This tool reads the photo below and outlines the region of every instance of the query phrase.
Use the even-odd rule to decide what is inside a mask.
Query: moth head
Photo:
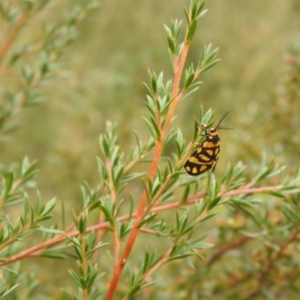
[[[217,133],[217,132],[216,128],[210,128],[209,130],[209,134],[212,135],[216,135]]]

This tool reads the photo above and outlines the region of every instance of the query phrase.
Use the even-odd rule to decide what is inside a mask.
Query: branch
[[[143,281],[144,282],[148,281],[151,275],[161,266],[170,258],[170,253],[171,255],[172,248],[170,248],[156,264],[150,269],[148,271],[144,276]]]
[[[252,240],[252,238],[244,236],[238,240],[231,243],[223,246],[219,248],[217,252],[208,260],[207,265],[209,267],[217,260],[221,258],[222,255],[231,250],[239,247],[251,240]]]
[[[280,249],[277,251],[273,257],[270,257],[268,261],[264,271],[256,278],[257,280],[258,285],[256,289],[246,298],[248,299],[252,299],[257,296],[260,292],[265,282],[269,277],[268,275],[274,267],[279,257],[283,252],[290,244],[296,240],[298,240],[300,236],[300,226],[296,231],[290,238],[286,240],[280,245]]]
[[[115,205],[116,203],[117,198],[116,194],[116,190],[114,185],[112,165],[110,161],[106,161],[106,166],[109,178],[109,187],[110,191],[111,199],[112,204]],[[112,227],[113,232],[114,242],[114,251],[115,263],[116,265],[119,261],[120,241],[117,230],[116,223],[115,223],[113,229]]]
[[[161,137],[158,141],[157,139],[152,162],[150,166],[148,174],[148,178],[152,179],[155,175],[161,155],[164,141],[167,134],[170,128],[171,121],[174,115],[176,109],[183,94],[178,93],[180,85],[180,81],[190,44],[185,43],[182,53],[180,57],[178,65],[177,64],[177,59],[174,63],[174,78],[172,91],[171,98],[174,99],[171,104],[166,117],[166,120],[161,132]],[[133,227],[131,231],[121,258],[117,264],[116,264],[111,282],[106,298],[108,300],[113,299],[114,294],[120,277],[126,262],[130,254],[138,234],[139,230],[139,223],[143,220],[144,216],[144,211],[146,207],[147,200],[147,196],[146,191],[144,191],[140,200],[136,218]]]
[[[65,234],[61,234],[45,242],[43,242],[19,253],[9,258],[4,261],[0,262],[0,266],[4,266],[16,261],[22,260],[26,258],[41,255],[47,248],[55,245],[64,241],[66,238]],[[230,191],[222,194],[223,201],[220,201],[220,203],[227,201],[230,196],[244,195],[258,193],[263,193],[267,191],[276,191],[280,190],[283,186],[279,185],[278,186],[274,186],[255,188],[242,188],[234,191]],[[151,209],[150,212],[157,212],[177,208],[182,206],[191,205],[198,202],[203,200],[204,193],[194,195],[190,196],[185,203],[178,201],[156,206]],[[86,233],[94,231],[104,230],[110,226],[110,222],[103,222],[96,225],[91,226],[86,229]],[[118,218],[118,222],[123,222],[128,220],[132,218],[137,218],[138,211],[129,215],[126,215]],[[80,232],[75,231],[68,234],[70,238],[71,237],[78,236]],[[68,227],[72,229],[72,226]]]
[[[26,22],[28,18],[28,15],[25,13],[23,13],[20,17],[16,24],[16,25],[11,33],[3,42],[0,52],[0,66],[2,65],[4,58],[9,49],[10,48],[17,37],[22,27]],[[2,75],[2,72],[0,72],[0,75]]]

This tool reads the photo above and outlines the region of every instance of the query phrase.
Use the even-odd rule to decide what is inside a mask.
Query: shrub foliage
[[[220,177],[209,171],[197,177],[189,176],[182,168],[187,159],[203,139],[202,126],[213,127],[214,118],[223,114],[216,108],[205,109],[201,105],[198,112],[191,115],[190,126],[195,128],[192,141],[186,140],[180,128],[175,128],[174,121],[179,104],[191,97],[201,84],[201,76],[218,62],[218,49],[204,43],[197,62],[189,62],[190,48],[198,26],[207,11],[203,1],[191,0],[189,6],[183,8],[185,22],[175,19],[165,28],[169,55],[173,71],[173,78],[166,80],[163,72],[159,73],[149,70],[146,89],[144,121],[148,128],[148,136],[133,132],[136,142],[128,152],[118,142],[119,125],[107,120],[105,129],[99,139],[100,152],[97,158],[99,178],[94,188],[86,182],[81,188],[81,211],[72,211],[63,205],[58,209],[56,199],[44,200],[39,191],[32,193],[37,173],[36,164],[25,157],[7,167],[2,161],[0,172],[1,227],[0,231],[1,273],[0,299],[29,299],[35,295],[45,295],[69,299],[132,299],[137,294],[140,299],[158,299],[167,295],[173,299],[284,299],[296,297],[299,292],[299,272],[300,198],[299,194],[300,172],[298,168],[292,171],[263,155],[260,165],[250,168],[244,163],[229,164]],[[43,87],[57,77],[60,55],[70,50],[69,45],[75,40],[77,25],[99,7],[93,2],[74,8],[62,21],[45,26],[38,37],[27,40],[21,34],[31,20],[48,10],[53,1],[26,0],[17,2],[4,1],[0,3],[1,23],[2,27],[0,57],[0,118],[1,144],[6,143],[22,111],[29,106],[39,103],[45,96]],[[40,287],[41,274],[48,270],[39,270],[35,273],[27,272],[23,264],[30,258],[37,267],[39,258],[51,260],[60,272],[60,291],[47,291]],[[286,84],[290,96],[299,91],[299,70],[295,53],[292,81]],[[59,260],[76,261],[70,268],[63,269]],[[73,281],[71,288],[63,279],[68,275]],[[64,216],[63,225],[56,224],[59,215]],[[71,224],[66,223],[71,215]]]

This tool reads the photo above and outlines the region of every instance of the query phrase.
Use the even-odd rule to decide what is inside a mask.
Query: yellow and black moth
[[[196,149],[185,163],[184,167],[187,173],[193,176],[197,176],[210,169],[214,172],[219,156],[220,150],[220,138],[217,131],[219,129],[233,129],[231,128],[223,127],[219,126],[224,119],[231,111],[229,111],[222,116],[216,127],[204,130],[204,135],[206,138],[204,142],[200,145]]]

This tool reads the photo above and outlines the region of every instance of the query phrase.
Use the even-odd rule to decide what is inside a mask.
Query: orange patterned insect
[[[184,167],[187,173],[193,176],[197,176],[210,169],[214,172],[219,156],[220,150],[220,138],[218,134],[217,129],[233,129],[226,127],[221,127],[220,125],[224,118],[232,111],[229,111],[222,116],[216,127],[204,130],[204,135],[206,139],[194,152],[185,163]]]

